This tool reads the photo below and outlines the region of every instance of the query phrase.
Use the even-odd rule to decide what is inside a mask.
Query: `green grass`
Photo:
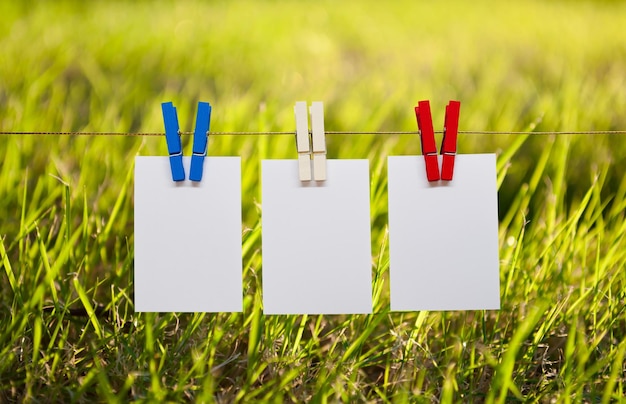
[[[374,315],[362,316],[262,316],[259,165],[261,158],[295,158],[293,137],[213,137],[208,154],[243,156],[243,236],[244,312],[239,314],[135,314],[133,306],[133,156],[166,153],[163,138],[0,136],[0,401],[65,402],[124,401],[273,402],[327,401],[432,402],[508,401],[619,402],[626,391],[626,221],[626,140],[618,136],[461,136],[460,153],[498,152],[502,311],[389,313],[386,155],[419,154],[419,143],[415,136],[328,136],[330,158],[369,158],[371,171]],[[626,5],[619,2],[520,2],[514,5],[481,1],[423,5],[410,2],[210,2],[117,2],[0,3],[0,130],[87,131],[163,131],[159,103],[172,100],[178,107],[182,130],[191,130],[198,99],[213,104],[212,130],[293,130],[293,102],[300,100],[323,100],[328,130],[416,130],[412,107],[420,99],[431,99],[435,123],[443,121],[443,107],[449,99],[461,99],[461,130],[626,130],[626,32],[623,28]]]

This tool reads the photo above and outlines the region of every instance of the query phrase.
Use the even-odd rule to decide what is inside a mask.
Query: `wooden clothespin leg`
[[[425,162],[426,172],[428,181],[432,182],[440,179],[437,151],[429,101],[420,101],[415,108],[415,113],[420,134],[421,147]]]
[[[300,181],[311,181],[312,177],[311,168],[311,145],[308,127],[308,118],[306,102],[300,101],[295,104],[294,110],[296,122],[296,143],[298,158],[299,177]]]
[[[313,102],[310,108],[312,139],[313,163],[313,175],[315,181],[325,181],[327,177],[326,162],[326,143],[324,125],[324,117],[323,102]]]
[[[193,153],[191,159],[191,163],[189,180],[198,182],[202,180],[204,160],[207,153],[208,140],[210,124],[211,114],[212,109],[209,103],[205,102],[199,102],[197,111],[196,124],[194,132],[193,149]]]
[[[441,180],[451,181],[453,177],[455,158],[457,147],[458,125],[460,109],[460,101],[450,101],[446,107],[446,111],[444,123],[444,137],[443,137],[441,153],[443,156],[441,176]]]
[[[168,150],[173,181],[183,181],[185,178],[185,173],[183,163],[182,145],[179,130],[179,126],[176,109],[171,102],[162,103],[162,110],[164,122],[166,139]]]

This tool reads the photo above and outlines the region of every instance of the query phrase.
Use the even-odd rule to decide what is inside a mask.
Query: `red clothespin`
[[[453,177],[455,158],[457,147],[458,123],[459,119],[460,105],[460,101],[450,101],[446,107],[446,111],[444,123],[444,134],[442,142],[442,148],[441,153],[443,156],[441,176],[441,180],[451,181]]]
[[[429,101],[420,101],[415,108],[415,112],[420,133],[421,146],[425,161],[427,178],[430,183],[440,179],[448,181],[452,180],[457,146],[458,124],[460,108],[460,102],[456,101],[450,101],[446,108],[446,112],[444,124],[444,136],[442,142],[441,153],[443,157],[441,176],[439,169],[436,144]]]
[[[425,161],[427,178],[429,182],[436,181],[440,179],[436,144],[429,101],[420,101],[415,108],[416,117],[420,134],[421,146]]]

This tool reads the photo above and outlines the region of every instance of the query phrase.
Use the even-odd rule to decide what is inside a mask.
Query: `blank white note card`
[[[241,233],[242,229],[241,202],[241,163],[239,157],[209,157],[205,159],[202,181],[197,183],[187,180],[176,183],[172,181],[168,157],[150,157],[136,157],[135,169],[135,310],[139,312],[233,312],[242,311],[243,300],[242,283]],[[183,158],[188,175],[190,158]]]
[[[369,165],[367,160],[327,160],[327,180],[323,182],[299,182],[297,160],[263,160],[262,165],[262,259],[263,306],[265,314],[341,314],[372,313],[372,294],[370,226]]]
[[[423,156],[389,156],[388,161],[389,226],[391,311],[500,309],[496,167],[495,154],[456,155],[453,181],[429,183],[426,178]]]

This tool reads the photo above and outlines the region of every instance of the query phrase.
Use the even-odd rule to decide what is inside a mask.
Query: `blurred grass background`
[[[49,3],[8,3],[2,6],[2,84],[0,95],[3,128],[13,130],[162,131],[159,102],[171,100],[178,106],[182,128],[192,129],[196,101],[209,100],[215,107],[212,130],[289,130],[294,126],[291,107],[295,100],[324,100],[328,130],[415,130],[411,107],[420,99],[431,99],[435,123],[442,126],[444,106],[450,98],[462,100],[461,130],[612,130],[626,127],[625,41],[620,17],[625,12],[621,3],[587,2],[525,2],[505,5],[491,2],[448,2],[438,5],[403,2],[392,5],[374,2],[343,3],[251,2],[186,2]],[[625,146],[621,137],[570,137],[572,158],[567,175],[572,193],[580,198],[595,165],[614,165],[616,174],[624,171]],[[26,149],[30,166],[41,167],[50,155],[47,146],[39,153],[33,142],[66,151],[70,142],[78,147],[115,148],[122,156],[96,153],[115,178],[123,177],[114,170],[127,168],[136,140],[108,139],[5,139]],[[245,160],[293,155],[293,139],[271,140],[267,148],[252,140],[212,139],[211,153],[241,154]],[[500,193],[504,211],[521,183],[528,180],[529,169],[546,140],[542,138],[527,142],[511,168]],[[460,152],[496,152],[512,142],[510,137],[468,136],[460,138]],[[366,144],[395,154],[420,152],[414,137],[386,139],[365,139]],[[354,139],[331,138],[329,148],[330,157],[338,157]],[[165,154],[164,142],[148,139],[143,154]],[[74,166],[80,162],[64,155],[62,164]],[[88,175],[95,185],[102,183],[100,176]],[[81,176],[80,170],[71,170],[73,176]]]
[[[421,99],[430,99],[436,128],[441,129],[445,104],[451,99],[461,100],[460,130],[529,131],[626,130],[626,2],[578,1],[471,2],[269,1],[7,2],[0,3],[0,131],[162,131],[160,102],[172,100],[177,107],[182,130],[192,130],[197,100],[212,102],[212,131],[294,130],[293,103],[299,100],[324,100],[327,131],[417,130],[412,108]],[[289,375],[258,381],[267,366],[259,332],[288,345],[291,327],[298,336],[312,328],[307,344],[319,348],[318,332],[334,344],[347,344],[337,358],[324,351],[329,368],[354,354],[350,347],[361,334],[380,333],[374,345],[381,353],[391,348],[392,333],[422,331],[446,347],[446,335],[471,314],[420,313],[368,319],[291,318],[263,320],[259,315],[259,163],[262,158],[295,158],[293,137],[211,137],[208,155],[241,155],[243,160],[244,278],[247,298],[243,317],[224,315],[135,316],[132,312],[132,168],[135,155],[167,154],[163,138],[0,136],[0,236],[4,240],[1,319],[4,325],[0,380],[5,399],[43,398],[46,389],[61,401],[73,391],[75,400],[144,398],[177,400],[211,398],[248,400],[264,397],[281,400],[314,397],[305,392],[320,390],[319,400],[371,399],[427,391],[434,396],[461,399],[468,379],[476,391],[512,391],[508,381],[474,371],[508,365],[504,353],[517,329],[518,308],[542,299],[561,299],[540,288],[531,273],[561,269],[577,260],[557,261],[555,268],[535,263],[555,246],[553,237],[570,236],[584,274],[593,247],[604,254],[621,245],[626,144],[624,136],[540,136],[468,135],[459,137],[460,153],[497,152],[499,157],[503,316],[483,313],[483,345],[496,349],[482,363],[424,372],[418,389],[412,380],[352,382],[342,391],[331,377],[312,376],[300,397],[287,393],[304,362],[274,359]],[[382,286],[386,276],[386,155],[420,153],[417,136],[334,136],[327,137],[330,158],[369,158],[372,172],[372,207],[375,289],[381,288],[377,309],[384,313],[389,295]],[[173,388],[163,374],[176,373],[176,361],[165,365],[167,332],[181,318],[194,324],[183,332],[207,350],[200,357],[219,362],[215,347],[238,346],[245,363],[230,359],[216,369],[195,367],[196,354],[184,351],[192,370],[177,379],[192,386]],[[78,327],[63,307],[92,301],[116,313],[113,328],[92,334],[104,324]],[[529,219],[538,244],[527,248],[526,274],[505,263]],[[58,345],[63,334],[67,345],[86,355],[69,369],[42,376]],[[592,282],[576,272],[547,278],[554,294]],[[99,361],[112,333],[127,347],[127,362]],[[620,295],[610,294],[607,328],[623,322],[623,288]],[[49,346],[25,364],[18,350],[33,351],[42,327],[51,331]],[[559,327],[538,317],[552,338],[579,321],[568,308]],[[581,391],[595,379],[624,380],[603,369],[580,376]],[[595,241],[574,238],[580,217],[586,217],[584,231],[608,231]],[[605,270],[622,268],[622,254],[611,254]],[[595,317],[601,304],[594,301],[583,313],[583,322]],[[239,325],[221,340],[210,333],[234,325]],[[382,374],[394,373],[394,362],[386,356]],[[530,377],[528,365],[518,375],[520,384]],[[620,292],[621,278],[604,286]],[[129,323],[134,332],[120,337],[120,329]],[[618,359],[618,352],[607,348],[608,362]],[[139,383],[144,371],[152,382]],[[302,353],[310,362],[314,348]],[[229,388],[223,387],[226,379],[237,381]],[[507,287],[523,289],[508,296]],[[187,155],[192,138],[184,138]],[[354,332],[353,342],[341,339]],[[369,387],[358,397],[361,384]],[[552,386],[559,393],[563,383]],[[608,392],[605,382],[597,388]]]

